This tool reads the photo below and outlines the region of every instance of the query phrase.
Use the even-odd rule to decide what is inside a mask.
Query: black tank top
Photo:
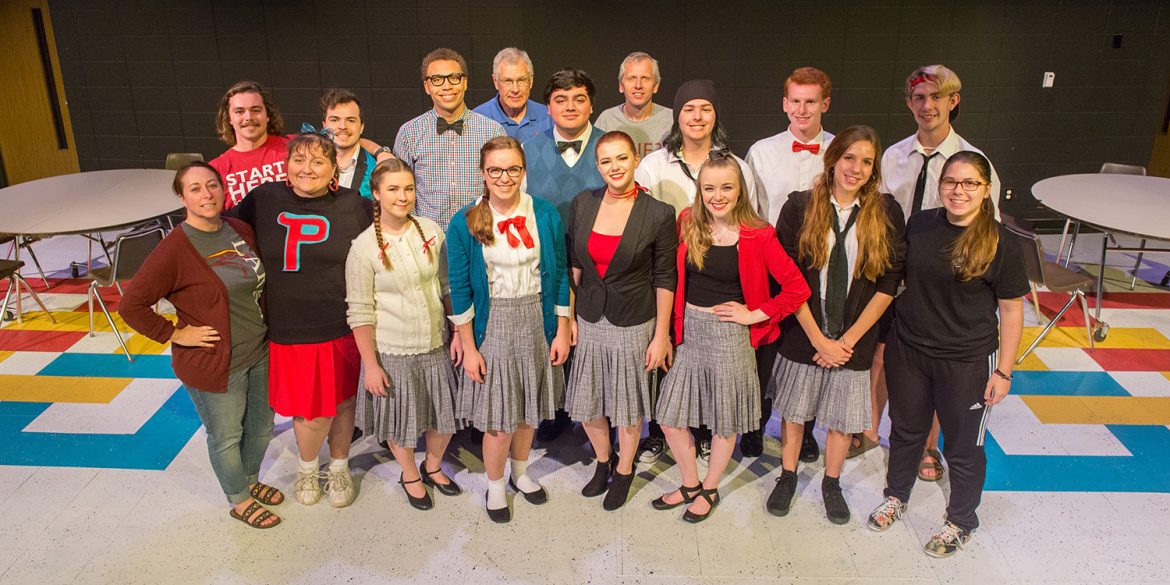
[[[699,307],[711,307],[730,301],[744,303],[744,298],[739,277],[737,243],[726,246],[712,246],[708,249],[704,258],[704,266],[701,271],[688,261],[686,265],[686,285],[685,298],[686,302]]]

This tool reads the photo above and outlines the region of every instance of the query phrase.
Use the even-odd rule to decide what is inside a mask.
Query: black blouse
[[[712,307],[727,302],[745,303],[739,276],[738,253],[737,243],[727,246],[711,246],[706,252],[703,269],[700,270],[688,261],[686,265],[686,302],[698,307]]]

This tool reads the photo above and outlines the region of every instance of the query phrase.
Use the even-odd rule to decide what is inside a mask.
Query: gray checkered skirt
[[[456,395],[456,418],[482,431],[514,432],[520,423],[537,426],[541,421],[554,418],[556,410],[564,405],[565,384],[562,366],[553,366],[549,359],[549,345],[544,335],[540,294],[520,298],[492,298],[484,339],[479,349],[485,361],[487,373],[483,384],[478,383],[465,373],[461,377]]]
[[[760,416],[760,391],[754,351],[751,344],[749,328],[732,322],[722,322],[713,314],[697,310],[687,306],[684,316],[684,342],[676,348],[675,362],[664,378],[654,417],[661,425],[677,428],[707,426],[714,434],[725,437],[758,429]]]
[[[859,371],[842,368],[825,368],[815,365],[798,363],[778,355],[774,367],[768,390],[773,397],[774,408],[786,421],[803,423],[815,418],[820,425],[832,430],[850,434],[872,429],[872,410],[870,390],[870,370]]]
[[[427,353],[410,355],[400,355],[379,352],[378,358],[391,382],[387,397],[374,396],[363,388],[356,405],[356,419],[363,432],[379,441],[391,441],[400,446],[413,449],[419,437],[428,430],[435,430],[441,433],[454,433],[456,429],[454,406],[455,373],[445,347],[441,346]],[[363,366],[362,381],[365,374]]]
[[[651,319],[643,324],[625,327],[613,325],[603,317],[595,324],[578,317],[578,341],[568,379],[565,409],[573,421],[584,422],[604,416],[609,418],[613,426],[630,426],[653,414],[653,386],[650,372],[645,372],[645,352],[654,334],[655,320]]]

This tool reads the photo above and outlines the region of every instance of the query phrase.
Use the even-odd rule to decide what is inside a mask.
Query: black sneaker
[[[639,447],[638,461],[644,464],[651,465],[657,462],[661,457],[665,450],[665,442],[663,438],[651,436],[643,439]]]
[[[784,470],[776,481],[776,485],[765,504],[768,512],[776,516],[785,516],[790,512],[792,503],[794,499],[797,485],[797,473]]]
[[[851,513],[840,486],[839,479],[826,477],[822,484],[822,491],[826,515],[830,522],[839,525],[843,525],[849,522],[851,517]]]
[[[806,432],[803,437],[802,444],[799,456],[800,461],[808,463],[816,462],[820,455],[819,447],[814,437],[811,432]]]
[[[763,432],[759,430],[747,432],[742,435],[740,444],[741,454],[745,457],[760,457],[763,453]]]
[[[708,465],[711,451],[711,441],[709,438],[697,441],[696,446],[697,453],[700,463],[704,465]]]

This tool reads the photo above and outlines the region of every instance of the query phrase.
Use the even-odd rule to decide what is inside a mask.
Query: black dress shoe
[[[422,478],[413,480],[409,482],[404,482],[400,474],[400,481],[399,482],[405,493],[411,506],[420,510],[429,510],[433,508],[433,502],[429,493],[427,493],[424,487],[424,495],[416,498],[409,493],[406,489],[406,485],[420,482]]]
[[[701,485],[690,487],[681,485],[678,489],[683,498],[680,502],[674,503],[666,503],[665,498],[669,492],[652,501],[651,504],[654,509],[662,511],[673,509],[681,505],[691,503],[702,489]]]
[[[626,503],[629,491],[635,476],[634,470],[629,474],[624,475],[617,472],[615,467],[608,490],[603,501],[603,508],[607,511],[614,511],[620,508]]]
[[[506,506],[504,508],[494,509],[487,507],[487,494],[485,494],[485,508],[490,519],[496,523],[506,523],[510,522],[512,516],[510,507]]]
[[[537,491],[527,492],[520,490],[513,480],[509,477],[509,483],[513,490],[521,494],[525,500],[532,504],[539,505],[546,503],[548,500],[548,493],[542,485]]]
[[[558,411],[554,419],[542,421],[538,426],[535,436],[536,440],[545,443],[550,442],[555,440],[571,425],[571,421],[568,416],[564,411]]]
[[[763,453],[763,434],[761,430],[744,433],[741,438],[740,444],[741,454],[745,457],[760,457]]]
[[[425,469],[425,459],[419,466],[420,476],[424,484],[432,487],[445,496],[456,496],[462,493],[461,487],[448,477],[448,484],[441,484],[433,480],[430,476],[441,472],[441,468],[430,472]]]
[[[595,497],[605,493],[608,488],[609,480],[612,469],[609,461],[601,462],[597,462],[594,475],[588,483],[581,489],[581,494],[586,497]]]
[[[697,514],[693,513],[688,509],[683,516],[683,520],[689,523],[695,524],[706,520],[713,512],[721,500],[717,487],[714,489],[702,489],[698,492],[698,496],[706,500],[709,506],[709,510],[703,514]]]
[[[809,463],[817,461],[820,455],[819,447],[814,437],[811,433],[806,432],[803,438],[799,458],[803,462]]]

